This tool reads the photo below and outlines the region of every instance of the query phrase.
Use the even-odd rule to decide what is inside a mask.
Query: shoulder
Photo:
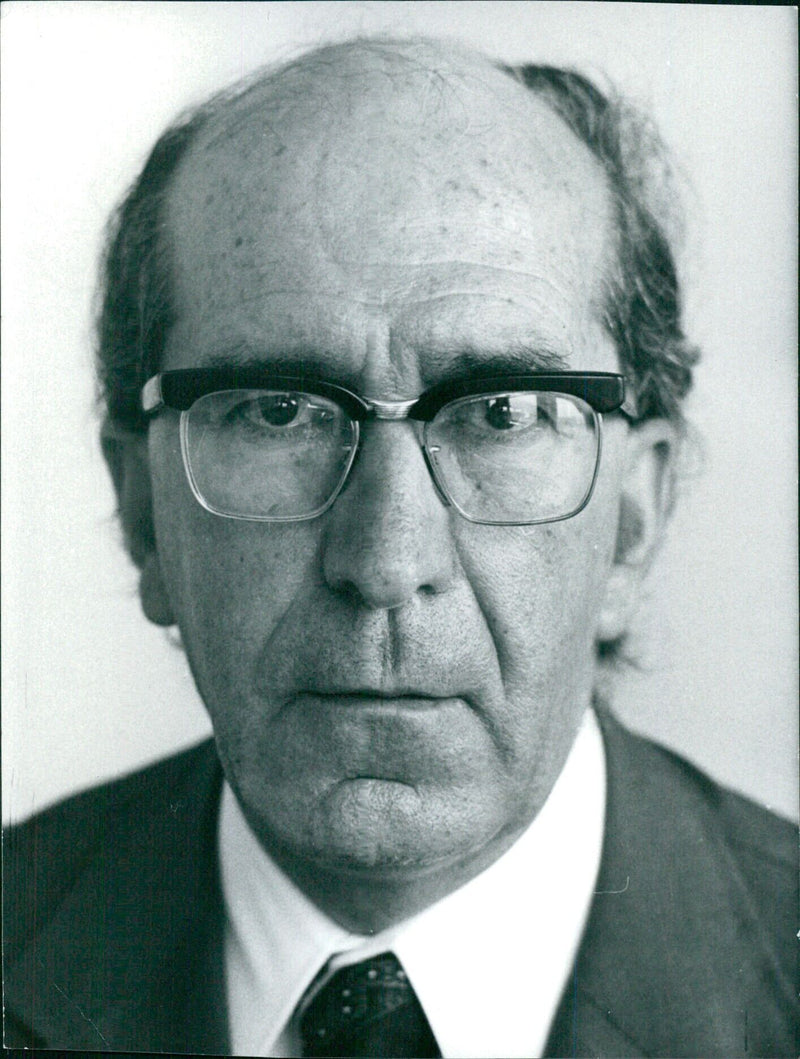
[[[142,811],[178,805],[217,764],[212,741],[208,741],[109,782],[101,784],[61,800],[24,821],[4,830],[4,844],[7,856],[34,846],[39,854],[52,854],[60,857],[65,867],[80,859],[85,850],[98,836],[98,827],[106,828],[130,820],[141,819]]]
[[[768,932],[782,951],[782,963],[789,968],[796,959],[796,936],[800,878],[800,845],[797,825],[749,799],[716,783],[694,766],[676,754],[662,747],[637,739],[637,743],[644,743],[647,767],[652,768],[654,777],[663,775],[669,782],[669,789],[679,792],[666,806],[675,826],[687,830],[686,823],[676,819],[681,813],[691,814],[697,821],[697,834],[704,836],[705,847],[715,843],[729,855],[731,867],[737,870]]]
[[[624,797],[628,793],[635,794],[639,813],[652,814],[664,821],[669,820],[673,831],[690,839],[695,835],[713,833],[715,839],[722,842],[745,871],[756,888],[765,874],[775,873],[796,885],[798,862],[798,828],[796,824],[775,814],[766,807],[717,783],[680,755],[627,729],[607,711],[599,711],[607,753],[612,792]]]
[[[124,776],[64,799],[3,832],[4,924],[7,957],[12,956],[17,944],[26,944],[32,906],[36,911],[36,927],[42,927],[92,863],[99,862],[112,871],[114,862],[123,862],[136,846],[143,846],[152,859],[158,856],[158,849],[173,837],[176,825],[183,817],[190,831],[197,817],[196,804],[206,801],[210,787],[215,787],[219,768],[212,740]]]
[[[630,915],[647,924],[648,944],[668,946],[671,960],[682,961],[687,973],[703,973],[726,952],[741,978],[742,961],[747,961],[753,978],[751,996],[759,990],[757,966],[764,981],[774,982],[774,995],[790,994],[797,972],[796,942],[800,854],[797,825],[717,783],[677,754],[627,730],[609,714],[600,714],[607,755],[608,781],[607,828],[600,893],[606,893],[609,913]],[[627,886],[626,901],[612,895]],[[733,978],[729,972],[727,989],[734,993]]]
[[[609,777],[609,820],[624,828],[632,820],[636,834],[657,834],[661,846],[708,865],[716,862],[720,871],[734,870],[740,875],[754,901],[768,919],[773,918],[786,936],[786,923],[795,917],[798,900],[798,881],[800,877],[800,845],[797,825],[738,793],[721,786],[678,754],[630,731],[606,711],[599,712],[607,754]]]
[[[737,794],[723,789],[680,756],[628,731],[605,710],[598,710],[606,749],[607,777],[606,823],[600,871],[573,979],[573,995],[565,997],[547,1054],[676,1056],[797,1055],[796,956],[798,856],[796,827]]]
[[[187,1015],[194,996],[217,990],[214,975],[194,976],[185,969],[196,967],[206,951],[219,949],[222,918],[216,866],[216,830],[221,772],[211,741],[198,747],[56,804],[3,834],[4,1032],[18,1046],[96,1050],[102,1043],[110,1050],[184,1051],[194,1020]],[[145,1021],[137,1013],[148,1010]]]

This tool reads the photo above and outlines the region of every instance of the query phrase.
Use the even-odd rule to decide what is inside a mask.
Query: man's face
[[[287,525],[236,521],[209,514],[192,497],[181,463],[176,412],[152,422],[149,443],[159,561],[198,686],[211,716],[225,772],[262,843],[282,856],[350,870],[404,875],[488,860],[534,817],[560,770],[590,696],[598,613],[614,549],[626,428],[607,420],[599,481],[589,507],[568,521],[528,528],[473,525],[443,505],[429,476],[413,423],[369,422],[352,476],[331,510],[314,520]],[[507,78],[478,67],[443,85],[434,76],[402,68],[390,75],[367,67],[241,103],[194,148],[172,188],[169,212],[178,316],[162,367],[171,369],[256,360],[307,365],[371,399],[407,399],[472,362],[521,360],[532,369],[560,362],[572,369],[617,371],[616,353],[600,322],[601,282],[610,251],[610,209],[602,175],[584,148],[549,110]]]

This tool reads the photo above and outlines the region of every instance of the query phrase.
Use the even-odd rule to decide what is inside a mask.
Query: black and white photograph
[[[13,1050],[283,1057],[796,1057],[800,1052],[798,1005],[797,8],[781,6],[566,2],[181,2],[142,0],[6,0],[2,6],[2,687],[3,1045]]]

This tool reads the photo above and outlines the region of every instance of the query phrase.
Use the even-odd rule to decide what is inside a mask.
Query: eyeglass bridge
[[[362,402],[366,409],[375,419],[384,420],[402,420],[408,417],[408,413],[418,402],[418,398],[398,401],[387,401],[362,397]]]

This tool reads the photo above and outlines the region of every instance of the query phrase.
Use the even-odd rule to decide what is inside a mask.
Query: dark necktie
[[[416,1057],[422,1059],[441,1055],[425,1015],[400,963],[392,953],[387,952],[356,964],[339,969],[314,996],[300,1015],[299,1025],[304,1057]]]

